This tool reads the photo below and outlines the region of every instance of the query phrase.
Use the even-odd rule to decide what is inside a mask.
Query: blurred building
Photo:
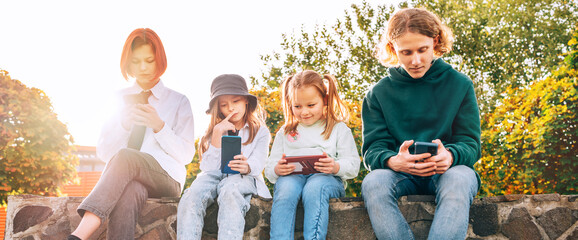
[[[102,172],[104,169],[105,163],[97,157],[96,152],[96,146],[76,146],[76,150],[74,153],[78,156],[79,160],[79,165],[77,168],[77,172]]]
[[[105,166],[105,162],[101,161],[96,154],[96,146],[76,146],[76,150],[74,154],[78,155],[79,163],[80,164],[76,167],[79,179],[79,183],[70,183],[63,188],[62,191],[63,196],[77,196],[82,197],[87,196],[94,187],[98,181]]]

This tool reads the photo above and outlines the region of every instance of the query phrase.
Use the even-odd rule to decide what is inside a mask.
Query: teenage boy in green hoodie
[[[363,134],[364,139],[362,151],[366,168],[371,171],[365,178],[362,185],[362,194],[374,230],[378,239],[413,239],[412,231],[401,213],[396,200],[401,196],[415,194],[430,194],[436,196],[436,211],[430,230],[428,239],[465,239],[467,232],[470,206],[478,190],[480,183],[479,177],[473,169],[474,163],[481,157],[480,142],[480,124],[479,111],[472,82],[468,77],[454,69],[438,57],[451,50],[452,33],[433,13],[422,9],[403,9],[394,14],[389,21],[385,32],[378,47],[377,55],[384,66],[390,66],[389,75],[381,80],[369,91],[364,99],[362,108]],[[415,141],[437,143],[437,155],[433,156],[429,153],[413,154]]]

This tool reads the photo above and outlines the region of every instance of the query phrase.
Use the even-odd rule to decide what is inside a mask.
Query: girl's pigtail
[[[346,122],[349,117],[349,112],[345,105],[342,101],[339,96],[338,89],[338,84],[337,79],[333,76],[329,74],[323,74],[323,82],[327,90],[325,98],[327,108],[326,109],[326,128],[323,133],[325,139],[328,139],[330,136],[334,126],[339,122]]]
[[[295,119],[295,118],[292,111],[292,106],[291,99],[290,95],[291,95],[293,91],[291,91],[291,83],[290,83],[293,79],[295,75],[293,74],[289,76],[283,81],[281,88],[282,92],[281,97],[282,95],[282,105],[285,118],[285,132],[286,134],[291,132],[296,131],[296,130],[298,123]]]
[[[346,122],[349,117],[349,113],[345,105],[341,99],[338,92],[338,88],[339,84],[336,78],[329,74],[325,74],[323,77],[328,90],[326,100],[328,114],[333,120],[338,121]]]

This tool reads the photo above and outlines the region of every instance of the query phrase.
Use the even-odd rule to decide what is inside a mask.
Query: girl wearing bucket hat
[[[262,173],[267,159],[270,137],[270,133],[261,116],[257,97],[249,93],[244,77],[233,74],[223,74],[214,79],[211,86],[211,99],[207,113],[212,117],[206,133],[201,139],[199,145],[200,166],[201,172],[182,196],[178,208],[177,239],[201,239],[206,208],[217,201],[219,206],[218,219],[218,239],[242,239],[245,225],[244,217],[249,208],[252,195],[256,194],[269,199],[271,196],[265,184]],[[221,172],[221,137],[228,134],[239,135],[242,143],[241,154],[237,155],[227,164],[232,170],[237,171],[241,174],[226,174]]]
[[[125,99],[124,108],[120,109],[103,127],[97,147],[97,156],[107,164],[96,186],[80,205],[77,210],[82,219],[77,227],[68,239],[88,239],[98,229],[102,222],[108,222],[106,239],[134,239],[137,219],[148,198],[177,197],[181,194],[186,177],[186,166],[194,156],[194,122],[190,103],[186,96],[164,86],[160,78],[167,66],[167,60],[162,42],[155,32],[147,28],[134,29],[126,40],[121,57],[121,71],[125,79],[134,78],[136,82],[130,87],[120,90],[119,100]]]

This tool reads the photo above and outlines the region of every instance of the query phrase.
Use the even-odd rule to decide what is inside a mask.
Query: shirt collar
[[[153,88],[150,89],[151,93],[152,91],[152,96],[153,96],[157,99],[161,99],[164,95],[165,94],[167,89],[164,85],[161,79]],[[131,88],[131,92],[138,93],[145,91],[135,82]]]
[[[246,124],[240,129],[238,130],[240,131],[248,128],[249,127],[248,123],[244,123]]]

